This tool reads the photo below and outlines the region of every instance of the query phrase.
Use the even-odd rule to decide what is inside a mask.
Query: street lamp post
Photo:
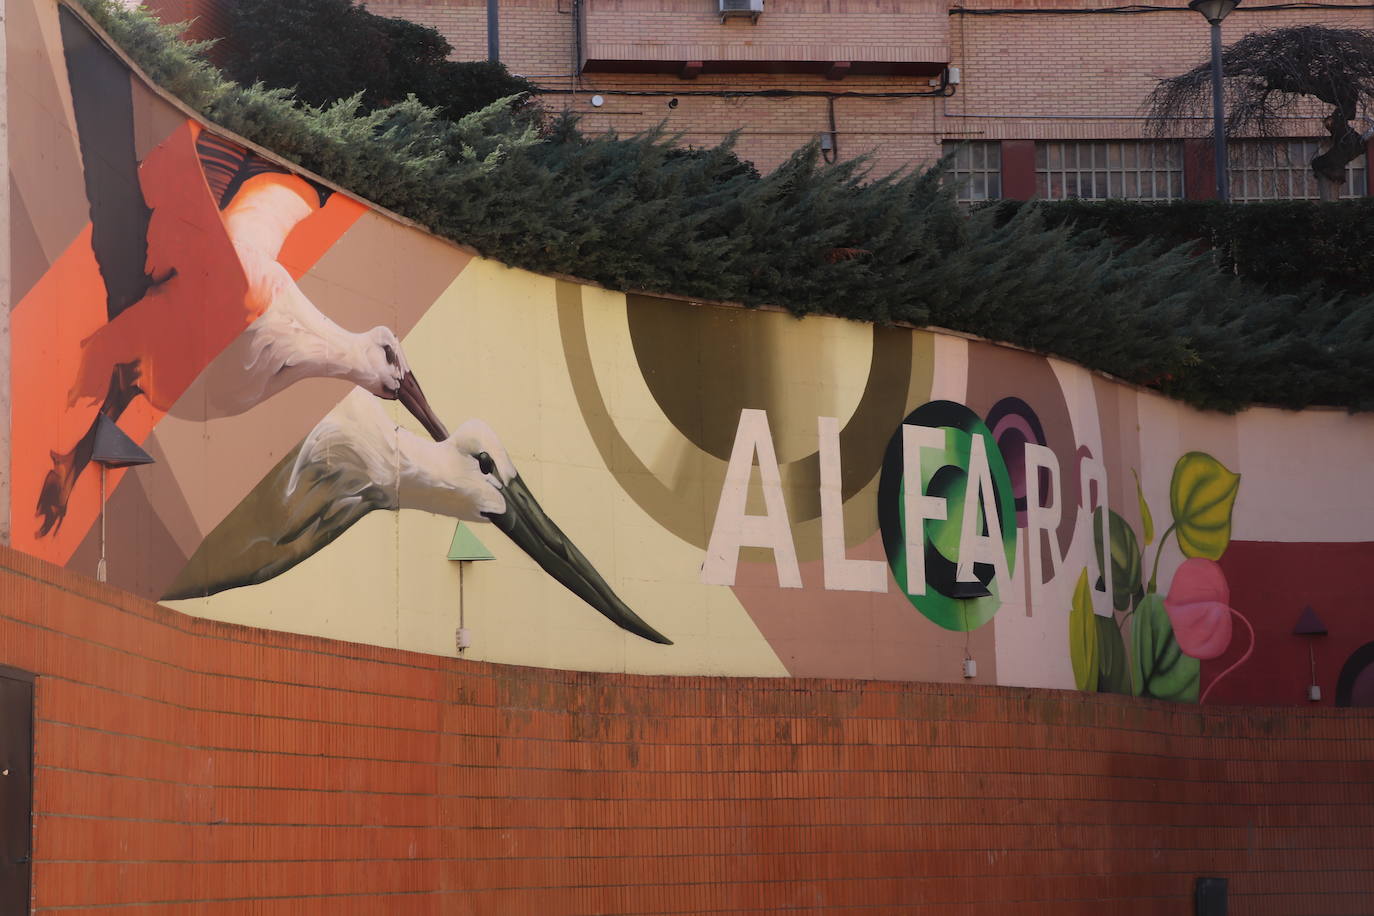
[[[1190,0],[1188,7],[1205,17],[1211,26],[1211,69],[1213,93],[1213,121],[1216,185],[1218,200],[1229,201],[1229,185],[1227,177],[1227,156],[1225,134],[1225,121],[1221,51],[1221,23],[1239,4],[1241,0]]]

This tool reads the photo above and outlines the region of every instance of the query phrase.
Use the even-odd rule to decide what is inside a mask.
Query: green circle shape
[[[980,598],[955,598],[937,584],[931,561],[957,565],[964,502],[973,437],[980,436],[985,446],[1008,572],[1015,569],[1017,529],[1013,488],[1006,462],[991,432],[981,418],[966,406],[950,401],[932,401],[914,410],[902,424],[942,429],[945,434],[945,449],[922,448],[920,472],[922,493],[946,499],[947,519],[925,521],[927,589],[924,595],[907,595],[907,562],[905,546],[905,489],[902,432],[899,427],[888,444],[879,487],[879,517],[888,563],[903,594],[919,612],[944,629],[970,632],[991,620],[1001,605],[1000,590],[1006,586],[994,577],[986,585],[991,594]]]

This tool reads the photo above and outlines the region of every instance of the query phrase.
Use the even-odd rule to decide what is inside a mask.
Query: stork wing
[[[163,601],[206,596],[233,588],[261,583],[282,574],[320,551],[373,509],[396,509],[396,486],[371,479],[365,464],[339,452],[343,446],[327,418],[305,441],[281,460],[260,484],[207,536],[163,597]]]
[[[92,248],[107,290],[107,316],[110,320],[143,298],[154,282],[146,267],[148,256],[148,226],[152,212],[141,191],[136,154],[132,94],[129,73],[111,50],[102,44],[68,8],[59,7],[61,31],[84,170],[85,184],[92,222]]]

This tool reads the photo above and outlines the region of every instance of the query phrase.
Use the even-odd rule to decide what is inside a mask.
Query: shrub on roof
[[[826,165],[813,144],[764,177],[741,165],[730,143],[684,156],[666,134],[584,136],[566,119],[551,125],[507,99],[452,122],[414,99],[366,112],[357,96],[322,108],[303,103],[284,91],[235,85],[206,63],[198,47],[177,42],[175,31],[109,0],[81,0],[96,18],[153,78],[210,119],[363,196],[509,265],[585,278],[608,287],[786,307],[798,314],[823,313],[858,320],[946,327],[1068,358],[1207,408],[1234,410],[1255,401],[1295,408],[1317,403],[1374,409],[1374,300],[1327,297],[1314,287],[1275,294],[1215,268],[1209,256],[1151,239],[1123,246],[1099,232],[1049,224],[1044,207],[964,212],[944,186],[938,169],[870,180],[861,161]]]

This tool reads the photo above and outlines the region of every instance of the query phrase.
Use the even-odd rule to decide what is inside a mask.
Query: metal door
[[[0,916],[28,916],[30,903],[31,865],[33,683],[31,675],[0,666]]]

